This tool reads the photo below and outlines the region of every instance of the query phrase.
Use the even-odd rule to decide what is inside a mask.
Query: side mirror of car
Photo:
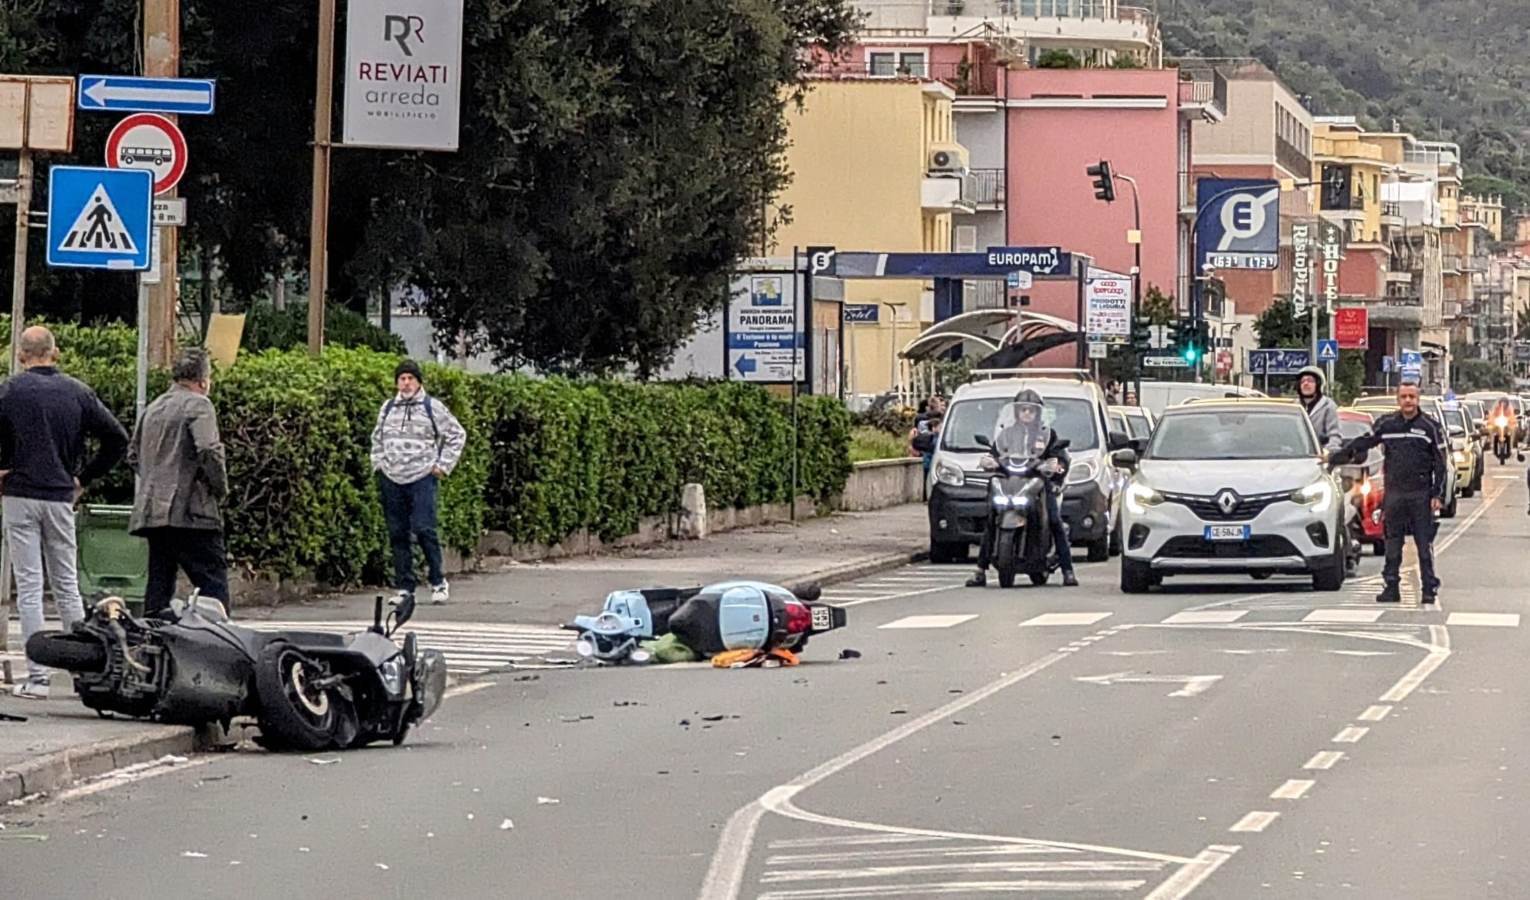
[[[992,449],[993,445],[993,441],[989,436],[982,434],[977,434],[974,438],[976,443],[980,446],[987,448]]]
[[[1139,459],[1145,456],[1147,447],[1149,442],[1149,438],[1136,438],[1129,441],[1129,449],[1133,450]]]
[[[1464,427],[1457,425],[1450,425],[1448,428],[1448,432],[1451,437],[1464,437],[1466,433]]]
[[[1117,431],[1112,431],[1108,433],[1110,450],[1120,450],[1129,448],[1131,444],[1131,439],[1127,434]]]
[[[1138,455],[1133,449],[1128,448],[1116,450],[1111,456],[1112,465],[1122,469],[1135,470],[1138,464]]]

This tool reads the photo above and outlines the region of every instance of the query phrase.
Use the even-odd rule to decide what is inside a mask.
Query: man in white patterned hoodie
[[[413,560],[412,538],[417,539],[425,555],[433,603],[445,603],[450,589],[442,571],[442,555],[437,530],[438,480],[451,472],[462,456],[467,433],[447,407],[424,392],[422,368],[412,359],[403,359],[395,369],[397,395],[383,404],[371,440],[371,466],[376,473],[394,561],[398,600],[413,596],[417,583]]]

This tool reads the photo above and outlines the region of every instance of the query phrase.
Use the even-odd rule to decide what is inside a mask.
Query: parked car
[[[1461,496],[1470,497],[1481,490],[1485,465],[1483,444],[1480,435],[1473,429],[1470,415],[1458,404],[1454,404],[1454,409],[1447,409],[1448,420],[1447,425],[1451,449],[1451,462],[1457,471],[1457,482],[1462,485]]]
[[[1133,439],[1145,439],[1150,437],[1157,418],[1151,411],[1139,406],[1110,406],[1109,413],[1116,430],[1126,434]]]
[[[1138,399],[1139,406],[1160,417],[1166,409],[1190,399],[1216,399],[1241,397],[1252,398],[1261,398],[1266,396],[1263,392],[1235,385],[1161,381],[1145,381],[1141,382],[1141,393]]]
[[[992,438],[1009,422],[1000,420],[1019,391],[1030,387],[1045,399],[1047,423],[1070,443],[1068,450],[1072,462],[1061,501],[1061,513],[1070,530],[1070,544],[1087,548],[1087,561],[1099,562],[1120,551],[1118,523],[1124,475],[1111,464],[1109,452],[1129,445],[1130,437],[1110,427],[1105,394],[1084,370],[1005,370],[994,375],[1036,371],[1036,377],[995,377],[962,385],[955,393],[946,414],[930,470],[928,507],[931,561],[950,562],[967,558],[971,547],[981,542],[989,511],[988,486],[992,473],[980,469],[980,461],[989,452],[976,441],[979,434]]]
[[[1133,472],[1126,491],[1122,520],[1125,543],[1121,557],[1120,584],[1124,593],[1141,593],[1171,574],[1243,573],[1262,578],[1277,572],[1310,575],[1316,590],[1339,591],[1346,577],[1346,543],[1338,483],[1323,459],[1316,434],[1304,411],[1297,405],[1259,400],[1204,400],[1167,409],[1141,458],[1131,449],[1115,452],[1113,461]]]

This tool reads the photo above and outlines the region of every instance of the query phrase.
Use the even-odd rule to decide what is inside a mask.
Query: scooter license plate
[[[820,606],[812,608],[812,626],[814,630],[819,631],[833,630],[834,626],[833,622],[832,609]]]
[[[1205,539],[1213,541],[1246,541],[1250,535],[1250,525],[1207,525],[1204,534]]]

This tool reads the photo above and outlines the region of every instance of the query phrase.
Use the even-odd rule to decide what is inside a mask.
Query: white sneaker
[[[24,681],[13,686],[11,692],[14,697],[25,699],[47,699],[50,695],[50,677],[45,675],[40,677],[29,677]]]
[[[445,604],[449,599],[449,584],[444,581],[439,585],[432,586],[431,593],[431,600],[432,604]]]

